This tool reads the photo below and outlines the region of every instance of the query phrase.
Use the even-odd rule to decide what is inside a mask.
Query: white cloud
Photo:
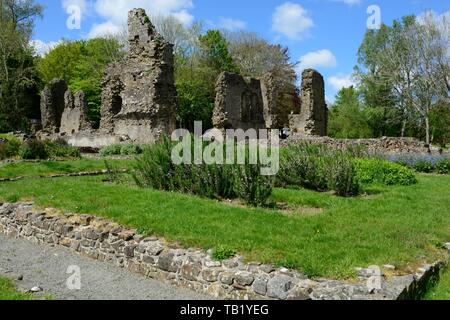
[[[219,25],[222,28],[229,31],[235,31],[245,29],[247,25],[245,21],[228,18],[220,18]]]
[[[322,49],[324,50],[319,50],[314,52],[310,52],[304,55],[300,58],[300,62],[297,68],[298,68],[299,73],[308,68],[320,68],[318,67],[328,68],[337,67],[337,61],[334,55],[331,51],[327,49]]]
[[[55,42],[51,41],[47,43],[44,42],[38,39],[34,40],[30,40],[30,45],[33,47],[37,55],[42,56],[44,56],[50,51],[57,46],[60,42]]]
[[[179,14],[185,10],[191,9],[193,6],[192,0],[97,0],[94,6],[96,13],[108,20],[112,21],[116,24],[126,23],[128,11],[134,8],[141,8],[145,9],[148,15],[159,15]]]
[[[352,75],[350,74],[340,74],[336,76],[329,76],[328,81],[333,88],[337,91],[341,90],[343,88],[347,88],[352,86],[356,86],[356,82],[352,79]]]
[[[335,1],[342,2],[350,6],[354,5],[358,5],[361,4],[362,0],[332,0]]]
[[[178,19],[183,25],[190,25],[194,20],[194,16],[187,11],[193,7],[193,0],[95,0],[94,9],[98,15],[106,20],[105,22],[94,25],[89,33],[89,37],[94,37],[105,33],[109,34],[119,32],[126,23],[128,15],[128,12],[134,8],[144,8],[149,16],[164,15],[171,15]]]
[[[88,37],[89,39],[120,34],[124,29],[124,28],[115,24],[110,21],[106,21],[108,22],[98,24],[94,24],[89,32]]]
[[[171,15],[175,17],[177,19],[185,26],[187,26],[192,25],[192,24],[194,21],[194,16],[190,14],[187,10],[186,11],[185,9],[178,12],[172,13]]]
[[[310,17],[308,13],[301,5],[290,2],[287,2],[279,6],[275,9],[272,20],[272,29],[276,32],[281,34],[292,40],[300,40],[308,34],[308,30],[314,26],[314,22]]]

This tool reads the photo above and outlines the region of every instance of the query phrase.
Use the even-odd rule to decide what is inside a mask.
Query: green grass
[[[89,172],[103,170],[106,168],[103,160],[80,159],[82,160],[54,161],[28,162],[17,162],[0,165],[0,178],[28,177],[43,177],[55,174],[64,174],[82,172]],[[121,169],[129,168],[131,161],[129,160],[107,160],[114,168]]]
[[[10,280],[6,278],[0,277],[0,300],[33,300],[33,296],[29,294],[21,293],[17,291]]]
[[[450,267],[446,267],[448,268],[442,272],[441,277],[439,282],[434,288],[430,289],[430,290],[425,297],[425,300],[450,300]]]
[[[95,214],[109,218],[119,223],[137,228],[140,232],[161,236],[186,246],[200,247],[205,249],[225,247],[245,255],[248,260],[270,263],[298,269],[310,276],[323,276],[335,278],[345,278],[354,276],[354,268],[375,265],[393,264],[403,269],[409,264],[427,260],[431,262],[444,256],[443,251],[437,248],[450,240],[450,176],[421,175],[417,185],[406,187],[378,187],[370,190],[371,196],[354,198],[339,198],[330,194],[301,190],[276,189],[272,199],[287,204],[292,207],[321,208],[316,214],[282,214],[278,211],[259,208],[250,209],[176,193],[168,193],[122,185],[108,184],[102,182],[103,177],[58,178],[51,181],[32,179],[0,184],[0,198],[7,201],[34,200],[39,206],[48,206],[71,212]]]

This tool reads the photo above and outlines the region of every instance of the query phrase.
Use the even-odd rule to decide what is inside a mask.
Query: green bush
[[[123,145],[118,144],[115,144],[102,148],[99,152],[101,156],[106,156],[119,155],[121,154],[122,146]]]
[[[142,148],[138,145],[130,144],[127,144],[123,145],[120,151],[120,154],[123,155],[137,155],[142,153]]]
[[[46,149],[49,157],[52,158],[81,158],[81,154],[78,148],[72,147],[68,145],[66,141],[62,140],[57,140],[55,141],[46,141],[45,144]]]
[[[12,158],[18,156],[21,144],[21,142],[15,139],[12,139],[5,142],[0,142],[0,160]]]
[[[21,145],[19,152],[19,154],[21,158],[27,160],[46,159],[50,156],[47,150],[46,145],[44,142],[37,140],[31,140]]]
[[[431,161],[423,160],[419,160],[414,164],[414,168],[417,172],[424,173],[432,173],[434,170],[434,166],[432,162]]]
[[[334,191],[340,196],[354,196],[359,194],[360,190],[360,184],[356,168],[352,161],[352,157],[348,153],[339,151],[332,156],[328,158],[327,168],[328,172],[327,177],[328,182],[327,183],[329,189]]]
[[[414,171],[401,165],[384,160],[375,158],[371,158],[369,159],[355,159],[354,163],[356,167],[359,181],[364,184],[372,184],[397,185],[402,185],[406,186],[416,184],[417,180],[415,176]]]
[[[142,153],[143,152],[142,148],[138,145],[132,144],[115,144],[102,148],[99,152],[101,156],[105,156],[124,155],[137,155]]]
[[[260,175],[259,165],[253,165],[247,164],[243,165],[193,164],[185,164],[175,165],[172,161],[171,157],[173,144],[166,136],[159,142],[144,148],[143,154],[137,157],[134,178],[137,184],[142,187],[147,187],[167,191],[171,191],[188,193],[212,199],[232,199],[239,198],[245,201],[249,205],[255,206],[260,205],[264,205],[271,194],[272,190],[272,179]]]
[[[334,150],[323,145],[315,145],[304,143],[302,144],[292,145],[282,150],[281,155],[280,171],[277,176],[277,184],[284,187],[300,187],[320,191],[334,190],[339,196],[350,196],[358,194],[360,188],[355,169],[352,160],[352,156],[351,152],[347,151]]]
[[[450,159],[444,159],[439,161],[438,161],[436,165],[436,170],[438,174],[450,174]]]

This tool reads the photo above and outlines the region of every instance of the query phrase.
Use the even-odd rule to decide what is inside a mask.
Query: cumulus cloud
[[[300,5],[295,3],[290,2],[286,2],[276,8],[272,18],[272,29],[276,32],[287,37],[292,40],[300,40],[304,38],[308,34],[308,30],[314,26],[314,23],[308,12]]]
[[[123,32],[124,28],[111,22],[112,21],[108,21],[103,23],[98,24],[94,24],[88,34],[89,39],[101,37],[117,35]]]
[[[329,76],[328,81],[333,88],[337,91],[341,90],[342,88],[346,88],[357,85],[353,79],[351,74],[341,74],[334,76]]]
[[[310,52],[302,56],[299,63],[298,67],[298,71],[301,72],[308,68],[331,68],[337,66],[337,61],[334,55],[331,51],[327,49],[322,49],[324,50],[319,50],[314,52]]]
[[[230,31],[235,31],[245,29],[247,24],[246,23],[245,21],[228,18],[220,18],[219,22],[219,26],[224,29]]]
[[[194,16],[188,11],[193,8],[192,0],[96,0],[93,6],[95,13],[104,19],[105,19],[105,22],[93,25],[93,26],[89,33],[89,37],[97,36],[105,33],[110,34],[117,33],[127,21],[128,11],[134,8],[144,8],[149,16],[164,15],[171,15],[178,19],[183,25],[190,25],[194,20]]]
[[[30,44],[34,49],[37,55],[42,56],[44,56],[50,51],[57,46],[60,42],[57,42],[51,41],[47,43],[41,40],[37,39],[36,40],[32,40],[31,39]]]

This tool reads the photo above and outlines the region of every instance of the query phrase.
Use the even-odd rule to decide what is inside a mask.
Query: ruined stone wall
[[[306,136],[327,136],[328,116],[328,111],[325,99],[325,84],[322,75],[313,69],[306,69],[302,74],[301,101],[301,111],[299,115],[292,115],[290,118],[290,127],[292,132]]]
[[[218,78],[216,85],[216,95],[215,106],[213,114],[213,126],[220,129],[230,129],[230,128],[247,130],[250,129],[262,129],[266,128],[264,116],[264,104],[260,80],[249,78],[245,78],[240,75],[227,72],[222,72]]]
[[[106,70],[103,83],[101,131],[123,136],[128,136],[131,140],[142,143],[152,143],[163,134],[171,134],[176,127],[176,89],[174,83],[174,71],[173,46],[167,42],[158,34],[145,13],[144,9],[135,9],[129,12],[128,21],[130,52],[121,62],[110,65]]]
[[[65,94],[68,89],[67,85],[64,80],[60,79],[54,79],[48,84],[47,84],[41,94],[41,103],[40,101],[41,115],[42,129],[49,133],[58,133],[60,129],[61,123],[61,119],[65,106]]]
[[[84,256],[113,264],[147,277],[223,299],[232,299],[259,300],[263,299],[294,300],[366,300],[417,299],[425,292],[431,281],[437,277],[445,264],[439,261],[433,265],[425,265],[415,270],[413,274],[401,276],[381,277],[382,288],[375,290],[367,286],[368,280],[374,273],[373,269],[358,268],[358,280],[350,283],[325,279],[311,280],[300,272],[258,263],[245,263],[243,257],[237,257],[222,261],[214,261],[207,252],[196,248],[185,249],[157,237],[143,237],[134,230],[128,229],[105,219],[88,215],[79,215],[73,214],[57,215],[53,209],[40,210],[31,204],[18,203],[16,204],[0,203],[0,232],[11,237],[26,239],[38,244],[57,245],[68,248]],[[445,245],[450,251],[450,243]]]
[[[332,148],[344,150],[350,147],[361,147],[370,154],[377,155],[388,155],[411,154],[426,154],[430,151],[434,154],[439,154],[439,148],[434,147],[428,148],[424,142],[411,138],[384,137],[379,139],[335,139],[327,137],[307,137],[298,134],[294,134],[281,144],[286,145],[304,143],[308,143],[325,145]]]
[[[81,91],[77,92],[74,96],[69,89],[65,94],[65,108],[61,118],[61,122],[60,133],[65,134],[74,134],[86,130],[91,130],[92,126],[87,117],[87,104],[85,94]]]

